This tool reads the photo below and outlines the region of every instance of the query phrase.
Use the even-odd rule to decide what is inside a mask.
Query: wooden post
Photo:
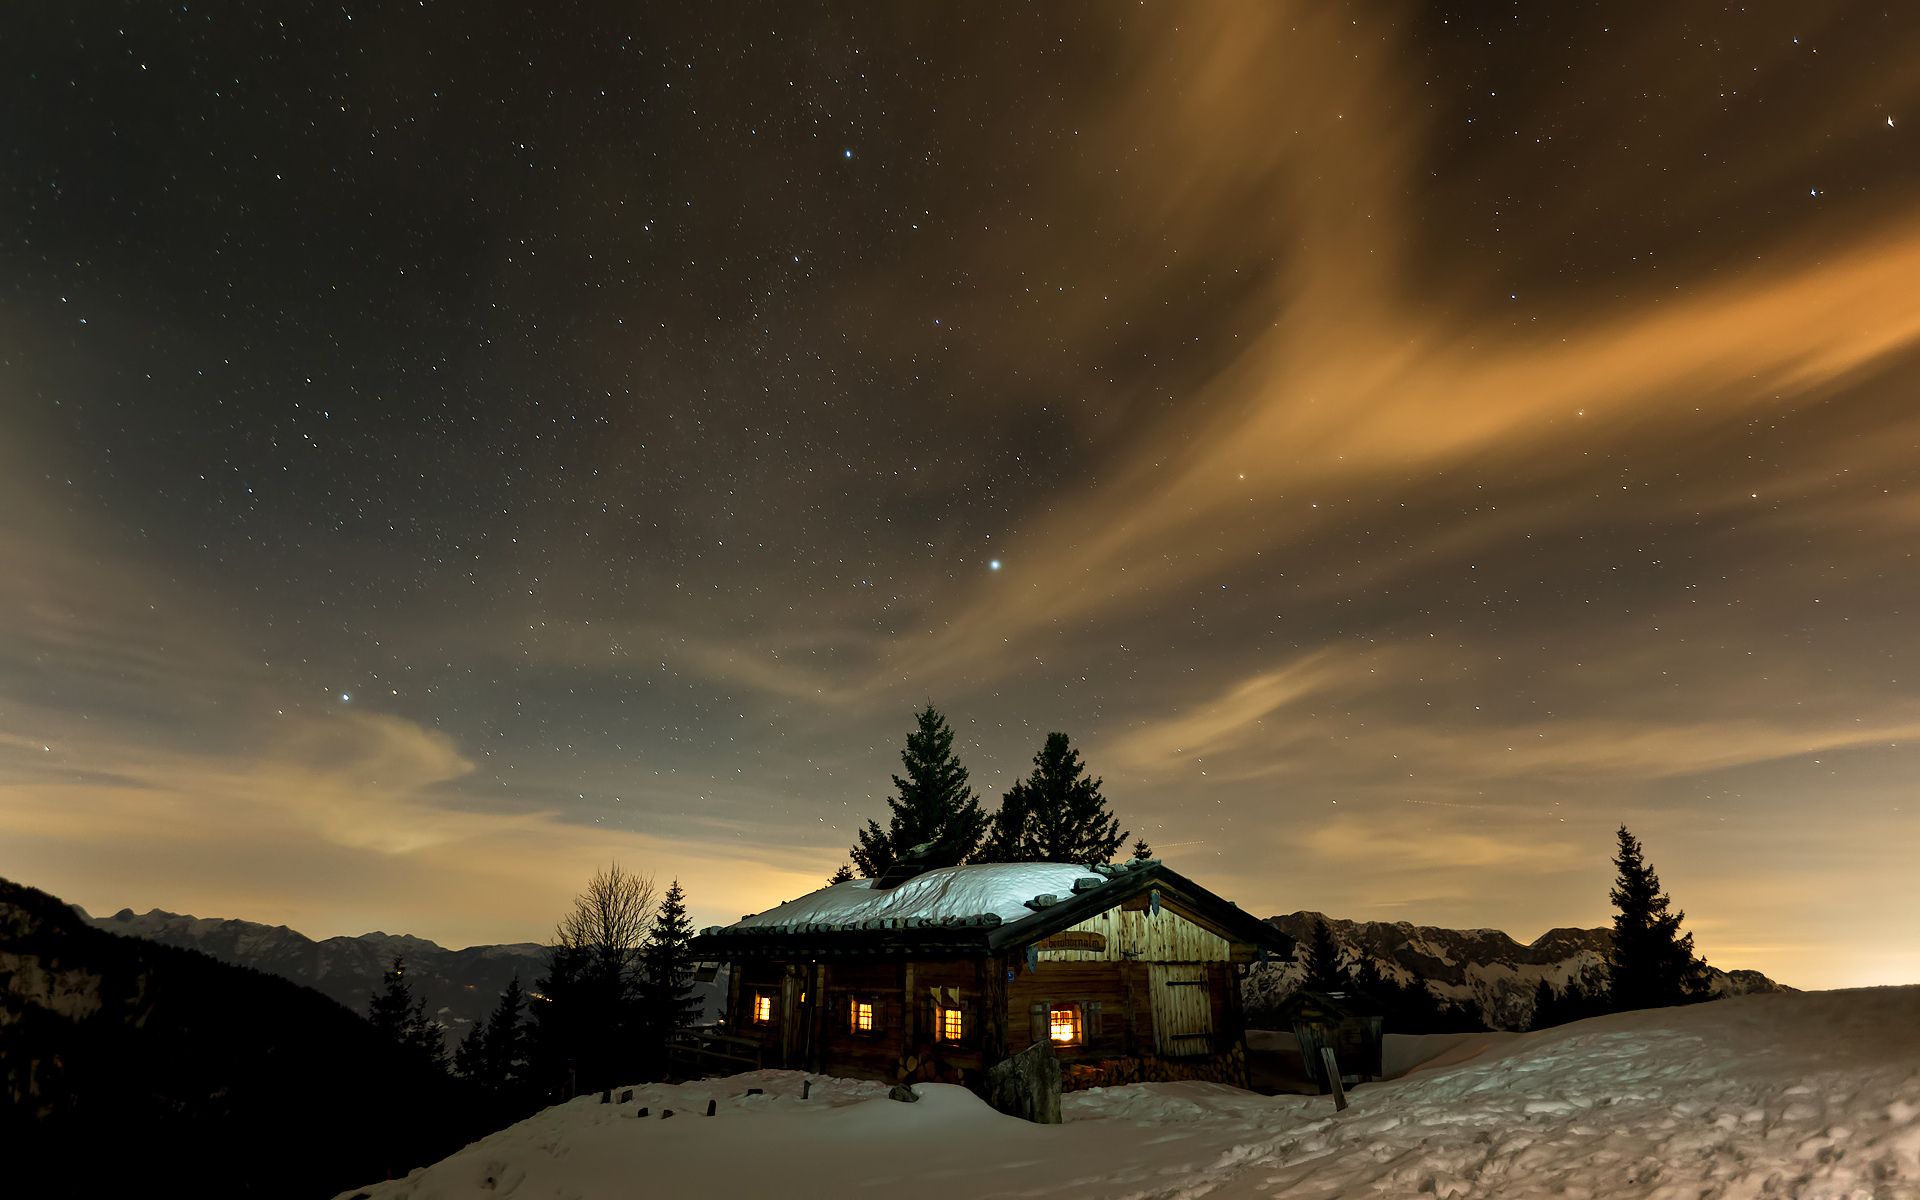
[[[805,1036],[800,1024],[800,999],[804,985],[804,977],[799,973],[804,969],[797,964],[790,963],[785,966],[783,980],[780,1044],[780,1068],[795,1069],[799,1066],[800,1044]]]
[[[751,1021],[751,1015],[743,1013],[741,1007],[743,964],[737,960],[728,964],[729,978],[727,1008],[725,1026],[730,1032],[738,1034],[744,1026],[743,1022]]]
[[[989,1069],[1007,1057],[1009,1012],[1008,959],[1003,955],[985,957],[978,965],[979,1015],[978,1020],[982,1070]]]
[[[1231,1056],[1236,1047],[1239,1051],[1237,1075],[1232,1082],[1243,1089],[1249,1086],[1246,1052],[1245,1015],[1237,966],[1229,956],[1228,962],[1223,965],[1227,995],[1224,1029],[1230,1036],[1226,1052]]]
[[[921,1040],[919,1025],[920,1004],[915,993],[915,964],[910,960],[902,963],[901,976],[903,1056],[911,1053]]]
[[[1136,1028],[1135,965],[1132,960],[1123,960],[1122,969],[1124,1004],[1124,1052],[1127,1057],[1136,1057],[1138,1053]]]
[[[1340,1071],[1336,1059],[1334,1049],[1330,1046],[1322,1046],[1320,1053],[1336,1104],[1336,1112],[1345,1110],[1348,1106]]]
[[[828,998],[829,968],[827,964],[821,963],[814,967],[809,1002],[812,1006],[812,1018],[809,1024],[809,1069],[817,1074],[825,1074],[827,1069]]]

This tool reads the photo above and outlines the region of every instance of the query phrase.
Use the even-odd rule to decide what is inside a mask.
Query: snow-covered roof
[[[739,921],[730,928],[739,929],[818,924],[858,926],[871,919],[915,919],[941,921],[993,914],[1005,924],[1037,915],[1025,902],[1049,893],[1064,901],[1072,896],[1075,880],[1092,874],[1084,865],[1027,862],[1021,863],[956,866],[929,871],[887,890],[874,890],[872,879],[859,879],[836,884]]]

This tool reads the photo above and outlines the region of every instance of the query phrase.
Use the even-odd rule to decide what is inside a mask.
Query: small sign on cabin
[[[1103,952],[1107,949],[1107,936],[1096,932],[1078,931],[1065,931],[1045,938],[1038,943],[1039,950],[1073,950]]]

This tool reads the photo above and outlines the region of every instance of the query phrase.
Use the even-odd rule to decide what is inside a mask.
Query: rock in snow
[[[1062,1098],[1064,1125],[1039,1125],[999,1114],[961,1087],[916,1084],[917,1104],[889,1102],[886,1084],[814,1078],[810,1099],[801,1101],[803,1074],[769,1071],[686,1084],[639,1087],[628,1105],[600,1105],[597,1094],[546,1110],[409,1177],[347,1192],[377,1200],[550,1196],[691,1198],[743,1194],[793,1198],[910,1195],[917,1200],[1027,1196],[1077,1200],[1099,1197],[1507,1197],[1560,1195],[1590,1200],[1649,1197],[1920,1197],[1920,987],[1738,997],[1689,1007],[1616,1014],[1529,1034],[1427,1039],[1448,1052],[1398,1079],[1353,1089],[1351,1109],[1335,1116],[1330,1097],[1262,1096],[1211,1083],[1149,1084],[1076,1092]],[[660,1122],[634,1119],[641,1106],[702,1113],[712,1099],[717,1116]]]

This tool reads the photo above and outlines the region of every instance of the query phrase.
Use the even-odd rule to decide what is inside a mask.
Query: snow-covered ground
[[[1335,1115],[1331,1097],[1261,1096],[1214,1084],[1146,1084],[1067,1095],[1063,1126],[1038,1126],[998,1115],[960,1087],[920,1084],[918,1103],[889,1101],[882,1085],[814,1078],[811,1099],[800,1100],[802,1074],[763,1072],[684,1085],[639,1087],[630,1103],[604,1106],[590,1096],[544,1111],[410,1177],[347,1193],[377,1200],[502,1197],[861,1197],[1213,1197],[1538,1196],[1714,1199],[1751,1196],[1920,1198],[1920,987],[1739,997],[1693,1007],[1619,1014],[1532,1034],[1397,1041],[1393,1051],[1413,1068],[1404,1078],[1356,1089],[1348,1111]]]

